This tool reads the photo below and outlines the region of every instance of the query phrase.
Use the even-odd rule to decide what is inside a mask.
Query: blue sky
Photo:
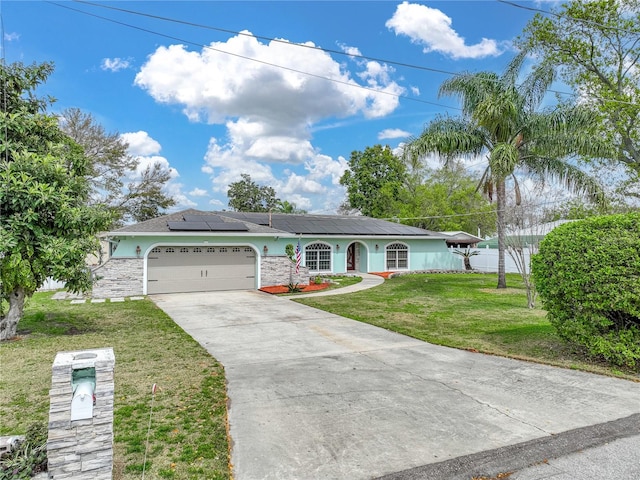
[[[58,99],[53,110],[75,107],[93,115],[108,131],[122,134],[142,166],[159,161],[175,172],[168,189],[178,202],[175,208],[228,209],[227,186],[246,172],[259,184],[273,186],[281,200],[287,200],[312,213],[334,213],[344,199],[344,189],[338,184],[351,153],[379,143],[394,148],[422,130],[437,114],[457,114],[455,99],[437,97],[438,86],[451,75],[432,70],[451,72],[490,70],[501,71],[514,54],[512,42],[535,13],[497,1],[351,2],[304,1],[290,2],[159,1],[80,3],[81,2],[0,1],[3,26],[3,56],[6,62],[55,62],[55,71],[41,91]],[[536,2],[520,2],[527,7],[540,7]],[[341,53],[298,46],[302,44]]]

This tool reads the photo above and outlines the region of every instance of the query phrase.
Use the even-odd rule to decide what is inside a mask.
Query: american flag
[[[300,267],[301,263],[301,249],[300,242],[299,239],[295,250],[296,264],[296,274],[300,273],[299,272]]]

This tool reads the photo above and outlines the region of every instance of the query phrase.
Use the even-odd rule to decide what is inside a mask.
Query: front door
[[[355,256],[356,258],[355,251],[356,243],[351,243],[347,249],[347,271],[355,271],[356,267]]]

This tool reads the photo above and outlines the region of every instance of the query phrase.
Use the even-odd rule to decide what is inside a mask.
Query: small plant
[[[469,248],[464,249],[466,250],[460,250],[456,249],[451,253],[462,256],[463,258],[465,269],[469,271],[473,269],[472,268],[470,262],[470,257],[473,256],[478,255],[480,252],[477,250],[472,250]]]
[[[315,284],[317,285],[321,285],[323,282],[323,278],[320,276],[315,276],[314,281]]]
[[[291,282],[287,285],[288,291],[288,293],[298,293],[302,291],[302,288],[298,285],[300,284]]]
[[[19,479],[29,479],[36,473],[47,471],[47,456],[46,452],[47,434],[47,426],[43,423],[34,423],[28,427],[25,438],[16,449],[2,456],[0,460],[0,480]]]
[[[285,252],[290,261],[295,261],[294,254],[294,248],[293,244],[287,244],[285,247]]]

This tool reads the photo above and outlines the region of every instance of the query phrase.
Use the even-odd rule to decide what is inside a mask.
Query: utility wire
[[[468,74],[464,72],[456,72],[386,59],[371,57],[360,54],[355,54],[333,49],[291,42],[285,40],[196,23],[107,5],[99,4],[83,0],[72,0],[73,2],[91,6],[173,23],[221,32],[235,35],[251,37],[267,41],[280,43],[299,48],[304,48],[370,61],[374,61],[392,65],[451,76],[462,76]],[[382,91],[346,82],[346,84],[363,89],[413,101],[424,103],[449,109],[461,111],[460,108]],[[495,0],[501,3],[527,10],[533,10],[561,17],[556,13],[530,7],[525,7],[506,0]],[[598,100],[605,100],[609,102],[636,106],[636,102],[613,99],[606,99],[592,95],[591,98]],[[82,13],[138,29],[140,28],[83,11],[67,7],[63,7]],[[179,41],[214,50],[231,55],[237,55],[187,40],[177,39]],[[548,88],[547,92],[565,96],[575,96],[575,93],[567,92]],[[291,71],[343,84],[341,81],[295,70]],[[289,70],[289,68],[247,57],[239,57]],[[174,39],[170,36],[148,30],[140,29],[148,32]],[[610,28],[595,22],[589,22],[603,27]],[[628,33],[633,33],[622,29],[616,29]],[[61,5],[51,2],[46,2],[59,6]],[[577,21],[583,20],[573,19]]]
[[[352,83],[342,80],[327,77],[276,64],[262,60],[227,51],[197,42],[166,34],[113,19],[81,10],[54,2],[45,2],[56,6],[123,26],[183,43],[189,44],[228,55],[296,73],[307,76],[329,81],[347,86],[364,90],[379,94],[400,98],[414,102],[436,106],[449,109],[461,111],[461,108],[411,97],[364,86],[357,83]]]
[[[506,0],[495,0],[499,3],[502,3],[513,7],[533,12],[542,13],[546,15],[553,16],[560,19],[564,18],[562,15],[556,12],[533,7],[530,7]],[[639,33],[622,28],[614,26],[605,25],[595,21],[577,18],[572,16],[567,15],[565,16],[573,21],[592,25],[632,35],[636,35]]]
[[[318,51],[346,56],[359,59],[380,62],[403,67],[448,75],[460,75],[460,73],[452,72],[445,70],[390,60],[366,56],[361,54],[348,53],[344,51],[332,49],[311,45],[291,42],[286,40],[259,35],[212,26],[175,19],[116,7],[108,5],[98,4],[82,0],[72,0],[76,3],[84,4],[96,7],[108,9],[145,17],[184,25],[216,31],[240,36],[244,36],[277,43],[285,44],[291,46],[305,48]]]
[[[393,221],[413,220],[434,219],[448,218],[470,216],[477,216],[490,214],[499,212],[499,209],[491,209],[493,210],[480,211],[457,214],[427,216],[407,217],[391,217],[381,218],[382,220]],[[531,208],[536,208],[566,202],[566,199],[560,199],[558,200],[548,201],[540,203],[527,205]],[[502,211],[508,211],[512,207],[507,207]]]

